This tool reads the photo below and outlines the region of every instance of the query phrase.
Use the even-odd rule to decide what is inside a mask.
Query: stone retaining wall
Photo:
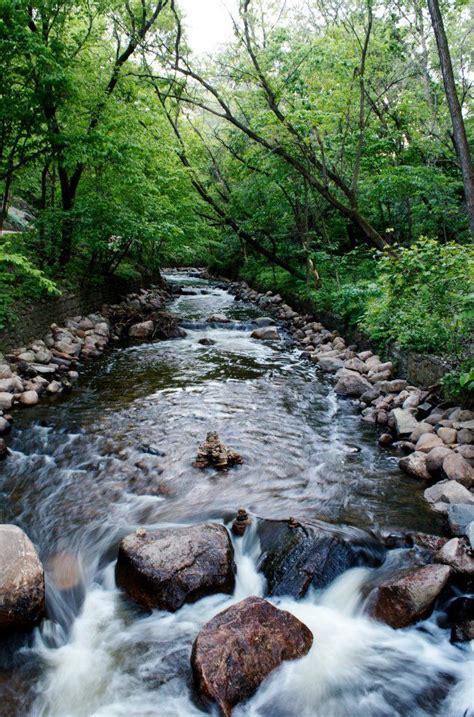
[[[116,280],[111,280],[105,285],[86,285],[77,291],[64,293],[60,297],[47,298],[27,306],[16,305],[12,307],[12,313],[16,318],[12,327],[0,333],[0,352],[7,352],[14,348],[28,344],[32,340],[40,338],[46,333],[52,323],[62,324],[68,318],[78,315],[85,315],[99,310],[103,304],[116,303],[125,293],[138,290],[139,286]]]

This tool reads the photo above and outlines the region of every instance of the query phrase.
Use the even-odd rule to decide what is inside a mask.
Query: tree
[[[106,106],[116,89],[125,66],[131,59],[138,48],[143,48],[158,19],[168,5],[169,0],[156,0],[150,4],[145,0],[134,6],[126,2],[123,15],[98,0],[55,0],[50,3],[40,1],[27,5],[25,21],[33,37],[29,59],[36,98],[46,122],[52,155],[57,168],[63,213],[59,263],[64,266],[71,258],[74,223],[73,213],[79,184],[86,168],[91,148],[100,137],[100,127]],[[98,66],[93,41],[100,38],[105,51],[111,46],[104,38],[106,20],[110,22],[115,44],[115,54],[101,57]],[[81,97],[80,120],[71,115],[71,96]],[[80,74],[87,69],[90,74],[87,78]],[[82,87],[86,79],[87,98]]]
[[[455,143],[462,172],[467,211],[472,234],[474,237],[474,167],[471,156],[464,123],[461,107],[456,89],[450,51],[442,16],[438,0],[428,0],[428,6],[438,50],[439,60],[448,104],[451,117]]]

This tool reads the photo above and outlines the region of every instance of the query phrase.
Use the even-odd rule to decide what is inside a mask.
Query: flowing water
[[[201,626],[217,612],[247,596],[265,594],[265,580],[257,569],[259,542],[253,529],[234,541],[238,571],[235,594],[207,597],[172,614],[156,611],[147,615],[129,604],[114,585],[114,561],[119,540],[139,526],[154,527],[212,519],[229,522],[240,506],[264,517],[314,519],[354,525],[361,529],[396,527],[437,532],[440,526],[426,506],[417,485],[398,470],[396,457],[377,448],[372,428],[364,427],[351,402],[337,400],[332,388],[300,354],[288,339],[268,345],[250,338],[250,320],[259,314],[254,307],[237,302],[225,291],[196,278],[170,274],[169,280],[189,285],[200,293],[178,297],[171,308],[185,323],[188,337],[115,349],[84,373],[75,394],[18,414],[9,457],[0,476],[0,521],[19,524],[37,545],[47,570],[48,620],[30,637],[0,642],[0,716],[6,717],[190,717],[204,714],[193,695],[189,665],[190,647]],[[306,658],[282,666],[266,680],[253,698],[233,710],[235,717],[462,717],[473,714],[471,647],[449,645],[449,633],[435,615],[413,628],[396,631],[362,616],[362,588],[374,569],[355,568],[342,575],[323,591],[312,591],[301,601],[281,597],[273,602],[300,617],[314,633],[314,645]],[[244,457],[244,464],[225,474],[191,468],[199,444],[211,429]],[[226,326],[205,324],[206,316],[224,312],[233,322]],[[216,341],[211,347],[197,343],[203,336]]]

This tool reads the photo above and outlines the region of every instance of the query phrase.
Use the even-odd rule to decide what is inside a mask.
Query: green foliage
[[[441,381],[444,395],[446,399],[454,402],[459,401],[466,405],[474,405],[474,360],[472,360],[462,363],[459,369],[450,372],[445,375]]]
[[[379,258],[378,295],[369,301],[366,312],[361,324],[375,340],[381,344],[394,341],[403,347],[440,354],[461,354],[472,336],[474,325],[472,276],[474,269],[474,255],[472,247],[450,243],[442,245],[433,240],[422,238],[408,248],[394,247]]]
[[[30,300],[45,294],[56,295],[60,293],[55,283],[49,279],[25,256],[12,250],[10,242],[0,243],[0,329],[4,328],[12,320],[11,307],[14,302],[23,298]]]

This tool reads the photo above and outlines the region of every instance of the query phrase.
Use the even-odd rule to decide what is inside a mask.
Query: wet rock
[[[442,427],[438,429],[437,434],[443,441],[447,445],[451,445],[457,443],[457,432],[454,428]]]
[[[344,363],[345,368],[349,370],[356,371],[364,374],[369,372],[369,369],[365,362],[360,359],[356,357],[351,359],[350,359]]]
[[[343,396],[352,397],[360,397],[365,392],[369,390],[371,386],[367,379],[357,372],[348,370],[344,368],[339,371],[337,375],[338,380],[335,387],[336,393]]]
[[[198,340],[198,343],[205,346],[211,346],[216,344],[217,342],[214,340],[210,338],[205,337]]]
[[[474,486],[474,470],[464,458],[459,453],[452,452],[446,456],[443,462],[443,471],[448,479],[456,480],[468,489]]]
[[[154,323],[151,319],[143,322],[137,323],[130,326],[128,333],[131,338],[137,338],[142,339],[151,337],[154,331]]]
[[[446,457],[451,454],[451,450],[445,446],[434,447],[427,455],[426,460],[426,466],[428,470],[433,477],[439,477],[439,478],[443,476],[443,463]]]
[[[410,436],[410,440],[415,443],[420,439],[420,437],[426,434],[434,433],[434,427],[429,424],[425,422],[419,422],[416,426],[412,432]]]
[[[7,410],[11,408],[13,401],[13,396],[11,393],[2,391],[0,393],[0,410]]]
[[[229,323],[232,321],[224,314],[214,314],[207,318],[207,322],[212,323]]]
[[[251,338],[262,340],[279,340],[280,336],[276,327],[270,326],[268,327],[258,328],[251,332]]]
[[[232,533],[239,537],[243,536],[248,526],[251,525],[251,521],[250,517],[245,509],[239,509],[236,517],[232,525]]]
[[[432,609],[435,601],[445,586],[451,573],[451,567],[433,563],[396,579],[387,581],[379,586],[369,598],[369,613],[378,620],[384,622],[394,628],[401,628],[428,616]]]
[[[84,578],[82,564],[80,558],[75,554],[65,551],[60,551],[50,556],[47,561],[46,566],[47,573],[57,589],[63,592],[77,590],[82,588]]]
[[[409,410],[397,408],[391,412],[391,416],[393,417],[394,427],[398,436],[402,437],[406,437],[410,436],[416,428],[418,424],[417,420]]]
[[[21,529],[13,525],[0,525],[0,634],[9,630],[28,629],[39,623],[45,613],[45,589],[43,568],[36,551],[30,540]]]
[[[474,496],[466,488],[456,481],[452,480],[444,480],[428,488],[424,492],[424,497],[432,506],[436,512],[447,513],[449,504],[474,504]]]
[[[386,370],[375,373],[369,372],[368,377],[370,383],[379,385],[381,382],[388,381],[391,377],[391,371]]]
[[[284,661],[300,658],[308,653],[313,643],[313,635],[305,625],[288,612],[277,608],[267,601],[257,597],[249,597],[215,616],[202,628],[193,645],[191,661],[195,684],[201,699],[216,702],[225,717],[230,717],[233,707],[253,694],[264,679]]]
[[[7,363],[0,363],[0,379],[7,379],[12,377],[13,373],[10,367]]]
[[[12,393],[22,391],[22,382],[20,378],[16,376],[13,376],[7,379],[0,379],[0,392],[5,392]]]
[[[327,357],[323,357],[318,359],[317,363],[321,370],[328,373],[336,372],[344,366],[343,360],[336,358]]]
[[[393,444],[393,437],[388,433],[384,433],[379,436],[378,442],[381,447],[387,447]]]
[[[430,480],[430,474],[427,468],[426,461],[426,454],[420,451],[416,451],[400,459],[399,464],[400,468],[410,475],[416,478],[427,481]]]
[[[232,543],[224,526],[215,524],[203,524],[192,526],[148,531],[141,529],[125,538],[120,545],[116,567],[116,582],[131,598],[144,607],[150,609],[157,608],[174,612],[187,602],[193,602],[205,596],[216,593],[232,593],[235,585],[235,568]]]
[[[460,642],[469,641],[474,639],[474,595],[465,595],[457,597],[450,601],[446,611],[451,628],[451,642]]]
[[[4,439],[0,437],[0,461],[1,461],[7,458],[8,454],[8,449]]]
[[[457,440],[459,444],[464,445],[472,445],[474,442],[474,431],[467,428],[461,428],[457,433]]]
[[[474,619],[469,619],[459,623],[452,626],[451,635],[451,642],[466,642],[474,640]]]
[[[381,391],[377,386],[372,386],[360,396],[360,400],[365,403],[368,404],[374,403],[380,395]]]
[[[396,379],[388,381],[381,381],[379,385],[383,393],[393,393],[393,394],[402,392],[407,386],[407,381],[400,379]]]
[[[474,504],[455,503],[448,506],[447,513],[448,521],[451,532],[455,535],[469,537],[468,532],[469,526],[474,520]]]
[[[292,524],[282,521],[259,520],[257,530],[262,553],[259,562],[259,568],[267,579],[268,595],[290,595],[297,598],[303,597],[311,585],[315,589],[325,588],[337,577],[352,567],[364,565],[374,566],[381,564],[385,556],[385,549],[381,543],[361,532],[346,537],[342,534],[329,529],[325,530],[296,522]]]
[[[4,417],[0,417],[0,436],[6,435],[10,432],[11,428],[11,423]]]
[[[273,318],[269,317],[260,317],[254,320],[254,322],[258,328],[271,326],[275,324],[275,320]]]
[[[436,554],[434,558],[435,562],[442,563],[451,566],[455,573],[468,576],[474,576],[474,558],[469,554],[466,542],[458,537],[448,541]]]
[[[471,467],[474,467],[474,445],[461,444],[463,445],[459,445],[455,448],[455,452],[463,456],[464,459],[467,460]]]
[[[58,381],[54,380],[48,384],[46,388],[46,392],[50,395],[54,395],[59,393],[60,392],[62,388],[62,384]]]
[[[200,469],[204,469],[208,467],[213,467],[219,470],[226,470],[233,465],[243,463],[242,458],[237,452],[225,446],[220,439],[216,432],[208,432],[205,442],[199,447],[196,459],[192,466]]]
[[[39,398],[38,394],[36,390],[29,390],[22,393],[19,400],[22,405],[27,406],[34,406],[39,402]]]
[[[441,438],[436,435],[432,433],[428,433],[421,435],[416,444],[416,450],[428,454],[433,448],[440,447],[445,445]]]

